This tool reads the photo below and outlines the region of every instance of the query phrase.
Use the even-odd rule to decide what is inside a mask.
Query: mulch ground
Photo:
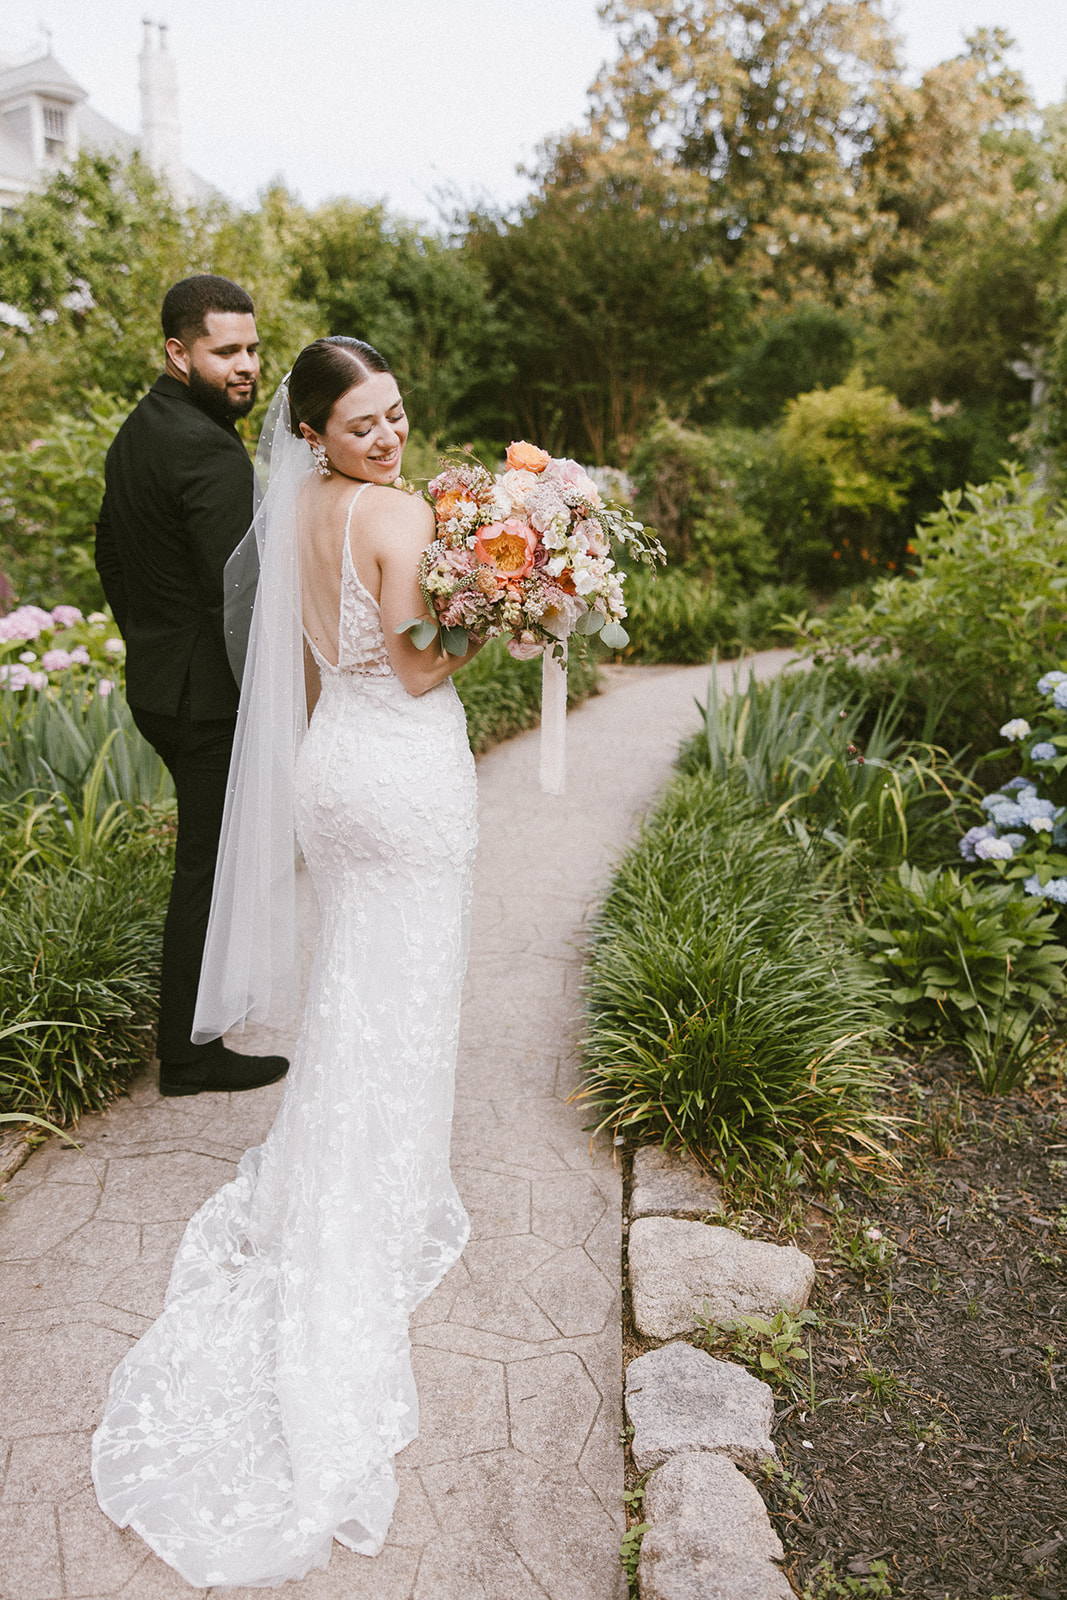
[[[934,1062],[901,1068],[897,1099],[917,1120],[900,1144],[902,1169],[892,1182],[864,1188],[841,1186],[838,1203],[804,1202],[796,1242],[816,1258],[820,1275],[811,1305],[821,1320],[811,1339],[812,1362],[799,1365],[809,1392],[800,1398],[779,1388],[775,1436],[785,1473],[773,1486],[761,1485],[787,1552],[787,1570],[798,1595],[808,1583],[819,1596],[885,1593],[870,1577],[872,1562],[885,1562],[892,1595],[937,1600],[1067,1600],[1067,1092],[1057,1085],[990,1099],[971,1089],[953,1063]],[[747,1232],[782,1238],[782,1220],[749,1210],[741,1218]],[[627,1355],[648,1347],[629,1323]],[[863,1250],[868,1226],[882,1233],[878,1246]],[[812,1580],[824,1561],[835,1581]]]

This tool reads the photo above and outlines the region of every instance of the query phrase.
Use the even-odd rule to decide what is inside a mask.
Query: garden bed
[[[1014,1095],[988,1098],[968,1084],[957,1062],[900,1062],[890,1096],[895,1110],[915,1120],[903,1128],[900,1171],[865,1187],[844,1183],[829,1196],[797,1191],[773,1203],[753,1189],[727,1196],[728,1222],[756,1237],[795,1242],[814,1257],[820,1272],[810,1306],[820,1320],[810,1335],[810,1358],[795,1364],[794,1391],[778,1386],[774,1435],[785,1473],[760,1485],[786,1549],[786,1568],[797,1592],[819,1600],[840,1596],[914,1596],[929,1600],[1050,1600],[1067,1592],[1067,1088],[1052,1082]],[[624,1336],[627,1362],[656,1344],[637,1334],[628,1311]],[[714,1344],[694,1334],[690,1341],[726,1359],[739,1359],[727,1339]],[[868,1226],[882,1233],[881,1248],[861,1249]]]
[[[798,1590],[824,1556],[844,1575],[864,1576],[873,1559],[885,1560],[894,1593],[952,1600],[998,1596],[1045,1599],[1067,1593],[1067,1095],[1060,1084],[991,1100],[969,1087],[949,1062],[902,1067],[897,1083],[921,1120],[905,1142],[901,1177],[881,1188],[840,1190],[847,1211],[878,1228],[898,1250],[874,1275],[835,1262],[833,1217],[809,1207],[804,1245],[816,1258],[821,1273],[811,1305],[823,1321],[812,1339],[815,1407],[800,1400],[779,1406],[775,1437],[785,1466],[801,1485],[800,1505],[779,1502],[777,1520]]]

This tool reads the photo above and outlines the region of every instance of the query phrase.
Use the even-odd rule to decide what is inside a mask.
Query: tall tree
[[[863,203],[859,193],[863,159],[871,147],[887,86],[898,74],[896,39],[878,0],[606,0],[600,12],[618,31],[620,57],[594,88],[588,129],[564,150],[557,150],[552,178],[567,182],[567,166],[579,166],[595,181],[605,160],[617,165],[622,151],[634,166],[643,160],[671,178],[687,206],[696,206],[710,245],[727,265],[745,264],[761,286],[786,299],[800,293],[846,297],[856,271]]]

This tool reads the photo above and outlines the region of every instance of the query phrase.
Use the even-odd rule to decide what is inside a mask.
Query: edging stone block
[[[773,1418],[773,1397],[769,1387],[737,1365],[717,1360],[679,1340],[634,1359],[626,1370],[625,1413],[633,1426],[632,1454],[639,1473],[658,1467],[675,1454],[695,1450],[721,1453],[737,1463],[757,1470],[767,1457],[777,1457],[770,1435]]]
[[[781,1246],[744,1237],[729,1228],[664,1217],[641,1217],[632,1223],[629,1234],[629,1269],[635,1324],[644,1336],[665,1339],[697,1329],[701,1316],[725,1323],[750,1314],[772,1317],[783,1305],[793,1313],[805,1307],[816,1277],[813,1259],[793,1246]]]
[[[633,1157],[633,1182],[629,1210],[631,1220],[647,1216],[696,1215],[723,1214],[722,1188],[689,1154],[652,1145],[639,1148]]]
[[[758,1490],[725,1456],[695,1451],[676,1455],[651,1475],[645,1489],[644,1516],[653,1525],[643,1538],[637,1576],[642,1600],[792,1600],[793,1590],[775,1564],[784,1554]]]

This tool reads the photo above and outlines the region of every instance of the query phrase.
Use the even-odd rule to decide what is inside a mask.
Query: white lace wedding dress
[[[322,920],[306,1008],[277,1120],[263,1145],[246,1152],[235,1176],[192,1217],[178,1251],[162,1315],[117,1368],[93,1450],[93,1473],[101,1506],[119,1526],[129,1525],[193,1586],[276,1585],[328,1562],[333,1538],[367,1556],[383,1546],[396,1496],[392,1459],[418,1432],[418,1409],[410,1362],[408,1318],[460,1254],[469,1225],[449,1172],[449,1148],[460,991],[466,962],[472,864],[476,837],[475,780],[462,707],[450,681],[417,698],[408,695],[390,668],[376,605],[355,574],[345,532],[338,665],[319,659],[323,687],[297,767],[297,831],[320,901]]]

